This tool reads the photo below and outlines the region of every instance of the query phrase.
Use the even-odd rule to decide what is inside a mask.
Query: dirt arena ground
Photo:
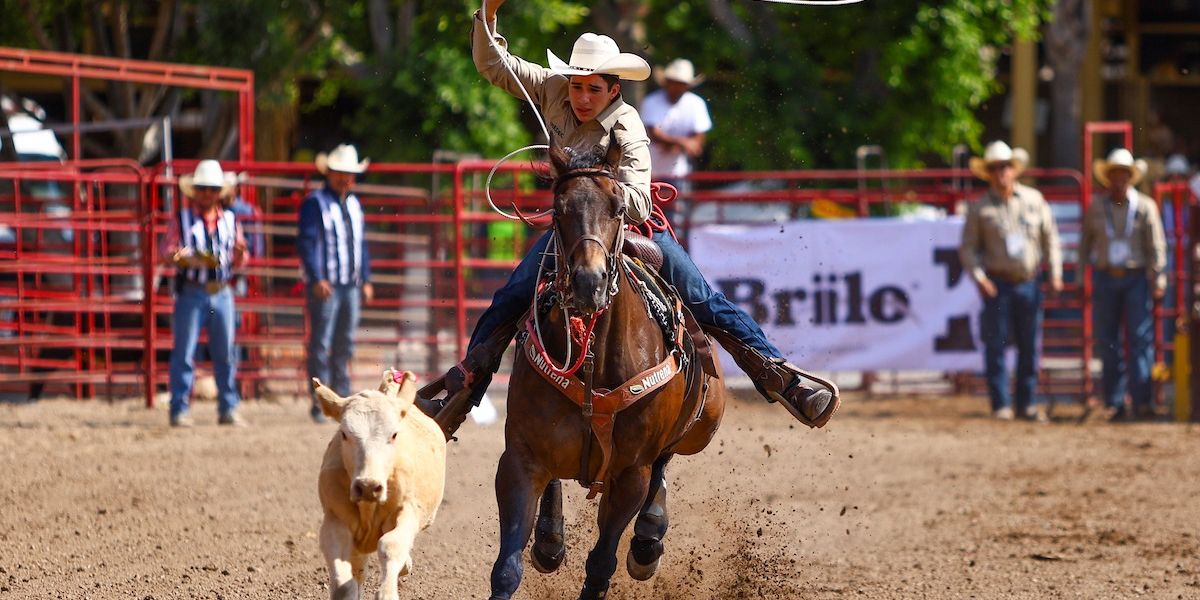
[[[1078,407],[1060,408],[1052,426],[995,422],[985,418],[984,400],[976,398],[850,399],[826,431],[793,428],[784,411],[747,398],[733,403],[714,445],[702,455],[677,459],[670,470],[672,521],[663,564],[656,578],[640,584],[618,570],[611,599],[806,598],[1200,598],[1200,428],[1164,423],[1111,426],[1100,422],[1073,423]],[[0,405],[0,598],[245,599],[327,597],[326,576],[316,537],[320,514],[314,487],[319,458],[335,427],[311,425],[302,403],[249,402],[244,410],[253,428],[217,428],[211,403],[195,407],[200,426],[187,432],[168,429],[164,410],[147,411],[136,403],[47,401],[30,405]],[[401,585],[404,599],[485,599],[497,528],[492,480],[503,428],[467,425],[450,451],[446,500],[437,523],[417,540],[414,574]],[[561,571],[545,577],[528,568],[519,599],[573,599],[582,581],[582,563],[593,538],[594,507],[573,484],[568,498],[569,554]],[[370,560],[367,591],[374,593],[375,560]]]

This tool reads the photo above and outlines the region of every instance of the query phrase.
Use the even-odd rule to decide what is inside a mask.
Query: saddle
[[[662,268],[664,259],[661,249],[649,238],[635,231],[627,230],[624,235],[622,253],[626,256],[637,259],[650,266],[657,272]]]

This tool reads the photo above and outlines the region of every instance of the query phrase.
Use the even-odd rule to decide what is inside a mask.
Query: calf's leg
[[[359,600],[361,580],[364,557],[354,552],[352,532],[346,525],[327,513],[321,526],[319,536],[321,548],[329,570],[330,600]]]
[[[411,551],[415,537],[420,529],[420,521],[418,512],[414,507],[406,506],[401,509],[396,527],[380,538],[378,553],[381,569],[381,577],[377,600],[399,600],[398,585],[399,577],[408,575],[411,570]]]

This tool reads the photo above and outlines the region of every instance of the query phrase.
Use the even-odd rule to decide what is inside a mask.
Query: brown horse
[[[727,394],[719,374],[709,379],[692,352],[670,347],[622,262],[620,246],[624,238],[625,204],[615,176],[615,154],[568,157],[562,149],[551,149],[551,161],[555,170],[552,248],[557,248],[557,300],[519,342],[509,389],[504,451],[499,461],[495,483],[500,519],[500,550],[491,575],[491,600],[507,600],[517,591],[523,572],[522,552],[538,522],[530,559],[540,572],[555,571],[564,557],[560,479],[576,479],[601,495],[598,513],[599,538],[588,556],[580,600],[604,598],[617,565],[616,553],[620,537],[634,517],[638,517],[626,564],[633,578],[647,580],[657,568],[667,527],[665,466],[673,455],[700,453],[714,436],[723,414]],[[595,327],[584,368],[571,377],[561,374],[569,355],[573,364],[586,350],[566,332],[572,315]],[[623,397],[618,406],[601,398]],[[605,428],[605,411],[612,415]]]

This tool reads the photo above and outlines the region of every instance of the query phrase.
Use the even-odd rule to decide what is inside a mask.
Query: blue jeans
[[[190,395],[194,381],[194,359],[201,327],[208,329],[208,349],[218,390],[218,410],[220,415],[227,415],[237,408],[240,400],[236,385],[237,356],[234,352],[234,327],[235,311],[232,290],[228,287],[210,296],[201,285],[184,284],[176,297],[172,324],[174,340],[169,369],[170,415],[175,417],[188,412]]]
[[[1102,360],[1102,386],[1106,405],[1115,408],[1123,407],[1127,384],[1135,407],[1150,406],[1152,398],[1151,372],[1154,359],[1152,304],[1149,282],[1143,270],[1131,270],[1121,277],[1115,277],[1100,269],[1093,269],[1093,297],[1097,352]],[[1120,337],[1120,325],[1124,317],[1130,354],[1127,366]]]
[[[720,293],[712,290],[691,258],[675,239],[665,232],[657,232],[652,239],[664,253],[664,265],[660,272],[669,284],[677,288],[683,301],[701,324],[719,328],[771,358],[781,358],[781,352],[769,342],[758,324],[748,315]],[[499,325],[516,320],[530,307],[535,289],[538,269],[538,260],[548,243],[550,234],[546,233],[540,238],[514,271],[504,286],[494,294],[492,304],[481,316],[472,335],[468,351],[487,338]]]
[[[1020,413],[1039,404],[1036,396],[1038,353],[1037,345],[1042,319],[1041,304],[1042,296],[1038,281],[1032,280],[1015,284],[993,279],[997,289],[997,297],[985,299],[981,320],[981,331],[985,349],[985,372],[992,409],[1014,408],[1010,397],[1004,348],[1011,342],[1016,342],[1017,352],[1016,397],[1015,410]]]
[[[359,323],[361,295],[359,286],[353,284],[333,285],[333,294],[323,301],[315,297],[310,283],[307,287],[307,302],[310,331],[307,366],[309,377],[315,377],[343,397],[350,396],[350,379],[347,367],[354,351],[354,337]],[[314,391],[311,395],[314,414],[320,410]]]

